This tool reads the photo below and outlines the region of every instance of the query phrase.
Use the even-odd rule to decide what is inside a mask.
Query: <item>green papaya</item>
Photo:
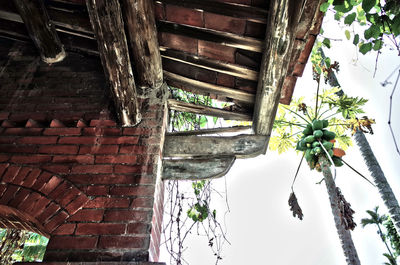
[[[301,141],[298,141],[296,146],[296,150],[303,151],[307,150],[306,149],[306,144],[304,140],[299,140]]]
[[[330,142],[324,142],[323,145],[324,146],[326,150],[331,150],[332,149],[334,144]]]
[[[321,120],[314,120],[312,123],[312,128],[314,131],[317,130],[322,130],[323,128],[323,121]]]
[[[323,124],[323,128],[324,128],[328,127],[329,123],[329,121],[327,120],[322,120]]]
[[[342,159],[338,157],[334,156],[333,155],[332,159],[334,163],[335,166],[337,167],[341,167],[343,164]]]
[[[304,139],[306,143],[311,143],[315,141],[315,137],[312,135],[308,135],[310,136],[305,137],[305,139]]]
[[[313,136],[317,139],[320,139],[323,135],[323,131],[321,130],[316,130],[313,132]]]
[[[307,162],[310,162],[313,158],[313,154],[311,154],[311,150],[313,149],[307,149],[305,152],[305,158]]]
[[[322,148],[318,146],[314,148],[313,147],[314,154],[318,155],[319,154],[322,152]]]
[[[303,135],[305,136],[312,135],[313,131],[312,126],[311,124],[307,124],[306,128],[303,130]]]
[[[333,150],[331,149],[329,150],[328,151],[328,152],[331,158],[332,156],[333,158]]]
[[[335,139],[336,135],[334,132],[326,130],[324,130],[323,133],[323,137],[324,139],[330,141],[328,140],[332,140]]]
[[[321,145],[320,144],[318,141],[316,141],[312,143],[312,147],[314,148]]]

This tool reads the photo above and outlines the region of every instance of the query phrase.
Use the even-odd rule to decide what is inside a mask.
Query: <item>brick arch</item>
[[[80,190],[67,180],[45,170],[35,167],[17,165],[9,163],[0,163],[0,217],[5,226],[12,228],[12,224],[19,222],[31,229],[28,230],[40,233],[47,236],[56,232],[57,228],[65,222],[65,220],[74,214],[86,204],[90,199]]]

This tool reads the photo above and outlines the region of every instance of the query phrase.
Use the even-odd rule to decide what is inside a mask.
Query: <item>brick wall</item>
[[[51,236],[45,256],[45,261],[157,261],[161,227],[163,189],[160,177],[161,165],[160,160],[166,117],[165,103],[155,96],[140,99],[143,120],[137,127],[121,128],[114,118],[111,102],[106,94],[107,88],[99,58],[70,53],[63,62],[52,65],[41,63],[34,47],[0,39],[0,218],[8,221],[7,226],[11,226],[16,217],[26,227]]]

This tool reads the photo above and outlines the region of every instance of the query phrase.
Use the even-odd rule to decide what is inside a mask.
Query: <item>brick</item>
[[[129,249],[134,248],[142,248],[146,247],[146,237],[124,236],[101,236],[99,240],[98,248],[120,248],[118,249],[125,248]]]
[[[96,143],[96,141],[97,137],[91,136],[78,136],[76,137],[60,137],[60,139],[58,141],[59,144],[77,144],[92,145]]]
[[[198,50],[199,56],[204,56],[209,58],[218,60],[231,63],[235,63],[235,51],[236,49],[231,47],[225,46],[217,43],[199,40],[198,46]]]
[[[113,164],[136,164],[137,162],[137,156],[135,155],[109,155],[101,156],[97,155],[95,160],[97,164],[104,164],[108,163]]]
[[[16,143],[17,137],[13,136],[0,136],[0,144],[12,144]]]
[[[93,186],[88,186],[85,193],[89,196],[102,196],[109,195],[109,186],[101,185],[97,185]]]
[[[32,170],[32,168],[28,167],[22,167],[17,175],[13,180],[12,182],[17,185],[21,185],[22,184],[24,179],[29,175]]]
[[[45,208],[47,209],[44,209],[42,213],[41,213],[37,216],[37,220],[41,223],[46,223],[48,219],[54,215],[60,208],[60,206],[52,202]]]
[[[149,222],[151,219],[151,211],[147,210],[142,211],[134,210],[107,210],[104,215],[104,221],[115,222],[128,222],[132,221],[139,222]]]
[[[68,221],[76,221],[93,222],[97,222],[103,220],[104,210],[100,209],[80,209],[79,211],[70,217],[69,217]]]
[[[146,153],[147,146],[130,145],[126,145],[128,146],[122,146],[121,145],[119,154],[142,154]]]
[[[28,164],[43,163],[50,162],[52,158],[51,156],[47,155],[35,155],[33,154],[28,156],[22,155],[13,155],[11,159],[11,162],[19,164]]]
[[[50,144],[55,144],[57,141],[58,136],[52,136],[48,137],[44,136],[39,136],[35,137],[23,137],[17,140],[17,143],[20,144],[45,144],[43,145]]]
[[[132,136],[122,136],[120,137],[104,137],[99,139],[99,144],[107,144],[105,145],[112,144],[137,144],[139,139],[138,137]]]
[[[27,207],[26,212],[34,213],[37,214],[43,211],[50,202],[50,200],[43,196],[39,196],[41,197],[28,208]]]
[[[8,204],[8,206],[16,208],[27,198],[30,193],[29,189],[21,188],[15,196],[13,200],[11,200]]]
[[[127,226],[127,234],[149,234],[151,229],[151,227],[149,224],[143,223],[139,223],[140,222],[136,223],[129,223]]]
[[[225,32],[228,32],[236,34],[243,35],[245,31],[246,25],[246,20],[217,14],[205,12],[204,15],[205,27],[207,28]]]
[[[80,135],[81,133],[81,128],[46,128],[43,133],[43,135],[56,135],[65,136]]]
[[[78,224],[77,227],[75,234],[78,235],[120,235],[125,233],[126,225],[124,224],[101,223],[100,223],[85,223],[81,224]]]
[[[96,246],[97,241],[97,237],[87,237],[79,236],[81,237],[73,236],[52,236],[48,244],[47,249],[51,250],[52,249],[94,249]]]
[[[101,184],[127,184],[136,183],[136,177],[131,175],[127,175],[107,174],[95,174],[97,175],[89,174],[83,174],[85,175],[79,174],[73,174],[68,176],[68,179],[72,182],[76,184],[94,184],[92,183]]]
[[[76,224],[69,223],[67,224],[63,224],[58,227],[55,231],[53,231],[52,235],[71,235],[73,234],[75,230]]]
[[[151,208],[153,207],[153,203],[154,201],[153,197],[140,197],[133,199],[133,200],[131,204],[131,208]]]
[[[50,233],[55,230],[58,226],[65,222],[65,220],[69,217],[67,213],[64,211],[60,211],[55,215],[49,219],[49,221],[43,226],[48,230],[46,231],[50,231]]]
[[[52,176],[48,181],[39,191],[46,195],[50,194],[53,190],[55,190],[58,185],[62,182],[62,179],[56,176]]]
[[[77,198],[80,193],[80,191],[73,187],[72,189],[68,190],[68,192],[61,197],[55,200],[58,201],[63,208],[64,206],[64,208],[75,199]]]
[[[152,129],[148,128],[144,128],[132,127],[130,128],[124,128],[123,131],[123,135],[131,135],[146,136],[150,136],[152,133]]]
[[[85,174],[89,173],[93,174],[102,173],[112,173],[113,171],[113,166],[111,165],[80,165],[72,167],[72,173],[76,173]]]
[[[19,172],[21,168],[20,166],[16,166],[12,165],[8,167],[6,172],[3,174],[2,178],[2,182],[12,182],[15,177],[16,177]]]
[[[35,168],[26,176],[22,183],[22,186],[30,188],[35,182],[39,175],[41,174],[42,170]]]
[[[130,201],[128,198],[123,198],[105,197],[98,197],[88,202],[85,206],[85,208],[125,208],[129,207]]]
[[[55,146],[40,146],[38,152],[39,153],[60,154],[77,154],[78,152],[78,146],[62,145],[57,145]]]
[[[266,24],[254,22],[252,21],[247,21],[246,23],[246,27],[245,36],[249,36],[255,38],[261,39],[265,39],[266,29]]]
[[[44,171],[42,171],[38,178],[37,178],[35,182],[32,186],[32,189],[37,190],[41,190],[52,177],[52,174],[48,172]]]
[[[223,86],[232,88],[233,86],[234,88],[234,81],[235,81],[233,76],[225,74],[219,73],[218,72],[217,79],[217,84]]]
[[[53,156],[52,162],[55,163],[70,163],[89,164],[93,164],[94,162],[94,156],[88,155],[56,155],[58,156]]]
[[[151,166],[142,166],[140,165],[136,166],[120,165],[116,165],[114,169],[114,172],[118,174],[136,173],[149,172],[153,171]]]
[[[50,165],[45,165],[41,167],[46,170],[60,175],[67,174],[71,171],[70,170],[69,166],[65,165],[60,165],[48,164]]]
[[[83,134],[86,135],[105,136],[117,136],[121,135],[121,129],[117,128],[84,128],[83,130]]]
[[[9,112],[5,112],[1,111],[0,114],[0,120],[7,120],[10,114]]]
[[[7,164],[0,164],[0,176],[4,175],[3,174],[9,166],[8,162]]]
[[[32,209],[32,208],[36,201],[37,201],[42,197],[39,193],[33,192],[31,193],[30,193],[26,199],[20,204],[18,209],[23,211],[27,212],[28,209]],[[5,195],[4,196],[5,198]]]
[[[5,191],[0,199],[0,204],[5,205],[7,205],[9,201],[11,201],[15,196],[15,195],[19,188],[18,186],[10,185],[8,185],[6,191]]]
[[[8,128],[2,133],[5,135],[15,135],[26,136],[30,136],[41,135],[41,134],[43,130],[42,128]]]
[[[87,203],[90,199],[85,195],[81,194],[76,198],[69,204],[67,205],[66,210],[69,214],[69,215],[73,215],[74,214]]]
[[[179,6],[171,5],[166,5],[165,8],[166,18],[168,21],[175,22],[180,24],[184,24],[193,26],[202,27],[204,26],[203,17],[203,12],[200,10],[196,9],[192,9]]]
[[[91,120],[90,123],[90,127],[116,127],[117,125],[115,121],[111,120]]]
[[[79,154],[117,154],[118,152],[119,146],[117,145],[97,145],[95,146],[81,146],[80,151],[79,149]]]
[[[26,145],[26,146],[21,145],[17,146],[13,145],[0,145],[0,153],[35,153],[36,151],[36,147],[34,146],[30,146]]]
[[[154,10],[155,14],[155,18],[158,20],[164,20],[165,16],[164,8],[162,3],[158,2],[155,2],[154,5],[155,5]]]
[[[132,196],[153,196],[155,191],[155,189],[153,185],[149,185],[143,186],[145,185],[140,185],[138,186],[116,186],[111,188],[110,193],[112,195]]]
[[[50,124],[50,127],[53,128],[62,128],[66,127],[61,121],[57,119],[53,119]]]
[[[198,40],[196,39],[184,36],[167,33],[161,32],[160,34],[161,38],[159,38],[160,42],[160,45],[166,46],[170,48],[187,52],[193,54],[197,55],[198,51]]]

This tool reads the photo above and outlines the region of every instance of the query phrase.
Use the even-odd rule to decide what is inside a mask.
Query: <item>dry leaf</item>
[[[343,226],[344,226],[346,230],[353,230],[356,226],[357,225],[354,221],[353,217],[354,211],[351,207],[351,204],[346,201],[339,188],[336,188],[336,192],[339,200],[338,205],[339,205],[341,222]]]
[[[289,202],[290,209],[293,213],[293,216],[295,217],[297,216],[301,221],[303,218],[303,214],[301,209],[299,205],[296,197],[294,193],[295,192],[292,192],[289,198],[288,204]]]

